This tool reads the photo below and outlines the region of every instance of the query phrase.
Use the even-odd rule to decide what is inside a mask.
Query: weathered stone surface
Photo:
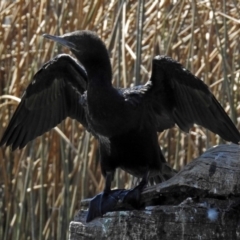
[[[232,195],[236,196],[240,196],[240,146],[235,144],[228,145],[219,145],[208,150],[198,158],[194,160],[183,168],[183,170],[181,171],[172,178],[160,184],[147,188],[142,194],[142,201],[146,202],[146,201],[154,198],[155,197],[159,197],[159,194],[166,196],[173,194],[182,200],[182,196],[186,197],[191,196],[198,196],[227,197]]]
[[[234,209],[229,210],[227,206],[224,210],[217,205],[225,204],[229,206],[230,201],[214,199],[214,208],[209,208],[211,199],[202,199],[200,203],[189,203],[187,202],[177,206],[162,206],[148,207],[144,210],[140,211],[124,211],[108,213],[102,218],[97,219],[87,224],[85,223],[86,211],[82,211],[76,216],[75,221],[70,223],[71,240],[90,239],[111,239],[115,240],[126,239],[153,239],[172,240],[177,239],[192,240],[199,239],[203,240],[212,239],[218,239],[227,240],[240,239],[240,217],[239,212]]]
[[[198,158],[189,164],[180,172],[172,178],[165,182],[145,189],[141,196],[143,202],[147,204],[161,204],[157,206],[148,206],[143,210],[135,211],[123,211],[108,213],[101,218],[96,219],[88,224],[85,221],[86,211],[80,211],[76,216],[73,222],[70,223],[70,240],[91,239],[160,239],[166,240],[181,239],[187,240],[204,239],[240,239],[240,146],[232,144],[230,145],[221,145],[210,149]]]

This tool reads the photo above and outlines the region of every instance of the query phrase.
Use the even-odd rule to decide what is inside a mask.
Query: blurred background
[[[18,103],[19,99],[35,73],[44,63],[59,53],[68,52],[68,50],[43,38],[42,33],[58,35],[77,30],[86,29],[96,31],[108,48],[113,70],[113,85],[123,87],[144,83],[148,80],[151,73],[151,62],[155,55],[168,55],[180,62],[208,85],[239,129],[240,123],[240,2],[236,0],[184,0],[180,1],[174,0],[137,0],[108,0],[48,0],[0,0],[0,135],[1,137]],[[11,239],[67,239],[69,223],[80,206],[81,199],[91,197],[102,191],[104,180],[100,173],[97,141],[77,121],[67,119],[54,129],[28,144],[24,149],[12,152],[10,148],[2,147],[0,151],[0,239],[6,240]],[[178,170],[210,147],[223,142],[219,137],[204,129],[193,127],[188,135],[175,128],[159,133],[159,143],[169,164]],[[132,177],[122,171],[117,171],[112,187],[131,187]]]

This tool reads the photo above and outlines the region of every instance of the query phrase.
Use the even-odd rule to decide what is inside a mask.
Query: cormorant
[[[159,147],[157,133],[172,127],[176,124],[186,133],[194,123],[198,124],[221,136],[225,140],[238,144],[240,140],[240,134],[233,123],[224,110],[205,84],[179,63],[167,56],[158,56],[153,59],[152,66],[152,74],[150,79],[146,84],[129,88],[113,88],[112,83],[112,71],[108,52],[103,42],[94,32],[86,31],[77,31],[60,36],[44,35],[45,37],[68,47],[77,59],[65,54],[59,55],[43,65],[41,69],[35,74],[32,81],[27,88],[1,140],[0,145],[12,145],[12,149],[22,148],[30,141],[54,127],[68,116],[78,121],[99,140],[101,171],[106,180],[103,193],[95,197],[91,202],[87,221],[108,211],[115,202],[114,192],[111,198],[111,183],[116,168],[120,168],[137,177],[143,178],[138,186],[124,194],[124,200],[130,195],[138,197],[142,189],[146,184],[149,178],[160,174],[162,180],[166,179],[163,167],[166,162]]]

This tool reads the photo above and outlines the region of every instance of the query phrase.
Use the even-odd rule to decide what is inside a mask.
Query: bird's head
[[[68,47],[78,60],[85,68],[89,76],[96,74],[105,75],[111,82],[111,66],[109,57],[108,52],[105,45],[99,37],[94,32],[86,30],[77,31],[65,34],[61,36],[57,36],[46,34],[43,35],[45,38],[50,39],[66,47]]]

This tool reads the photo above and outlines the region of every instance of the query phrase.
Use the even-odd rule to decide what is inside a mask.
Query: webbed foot
[[[106,190],[101,193],[97,195],[90,201],[89,208],[86,220],[86,222],[89,222],[98,217],[102,217],[102,215],[108,212],[120,210],[125,210],[140,209],[142,206],[140,199],[141,197],[141,193],[143,189],[147,184],[148,178],[148,173],[146,173],[141,182],[134,188],[130,190],[121,189],[111,190]],[[109,188],[104,188],[107,189]]]
[[[124,190],[120,189],[116,189],[118,190],[113,190],[109,192],[103,192],[97,195],[90,201],[89,208],[86,220],[86,222],[89,222],[98,217],[100,217],[104,214],[111,211],[114,211],[119,200],[119,197]]]
[[[132,207],[134,209],[140,209],[142,206],[140,199],[141,201],[141,193],[146,185],[147,185],[147,181],[143,180],[137,186],[132,189],[128,190],[125,191],[122,201],[124,206]]]

